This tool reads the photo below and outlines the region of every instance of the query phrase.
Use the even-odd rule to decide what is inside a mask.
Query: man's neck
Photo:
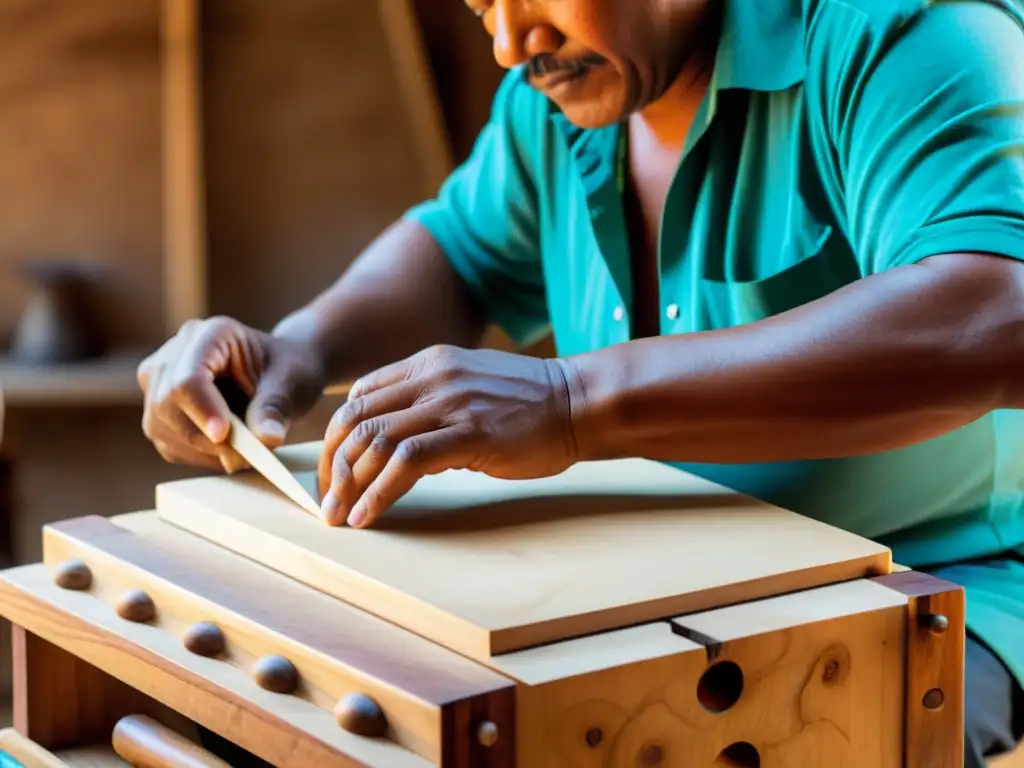
[[[697,112],[709,86],[714,66],[716,45],[701,45],[687,60],[676,77],[661,96],[631,118],[634,130],[639,130],[666,150],[682,151],[685,141]]]

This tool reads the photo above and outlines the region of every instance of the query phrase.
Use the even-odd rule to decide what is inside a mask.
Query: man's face
[[[572,123],[584,128],[602,127],[618,121],[656,100],[674,79],[696,41],[701,20],[712,0],[466,0],[493,38],[495,59],[506,69],[526,63],[531,84],[551,99]]]

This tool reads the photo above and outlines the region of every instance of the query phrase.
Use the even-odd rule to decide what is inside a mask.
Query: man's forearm
[[[680,336],[641,340],[568,359],[580,459],[638,456],[661,460],[722,463],[776,461],[847,456],[896,449],[936,436],[968,423],[997,408],[1024,407],[1024,265],[989,256],[948,255],[865,279],[809,305],[748,326]]]
[[[402,358],[434,344],[442,343],[470,347],[479,343],[486,326],[485,314],[476,305],[434,239],[418,224],[401,220],[383,233],[356,261],[337,282],[303,308],[283,319],[274,329],[275,335],[297,338],[312,343],[320,353],[332,383],[349,381],[368,371]]]

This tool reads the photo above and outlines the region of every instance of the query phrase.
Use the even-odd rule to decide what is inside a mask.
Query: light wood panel
[[[119,679],[274,765],[314,765],[326,768],[345,768],[368,765],[385,765],[396,768],[426,768],[432,763],[390,741],[355,736],[341,729],[328,711],[298,697],[285,697],[261,689],[243,669],[189,653],[174,636],[156,627],[127,622],[89,594],[56,588],[45,566],[35,565],[9,570],[0,577],[0,598],[6,615],[18,625]]]
[[[557,478],[517,483],[461,471],[426,478],[373,529],[331,528],[293,504],[253,472],[167,483],[157,487],[157,509],[163,519],[479,660],[516,649],[720,605],[871,574],[888,573],[892,557],[884,547],[792,513],[750,499],[662,465],[638,460],[578,465]]]
[[[15,759],[26,768],[70,768],[67,764],[48,751],[21,735],[13,728],[8,728],[0,731],[0,750]]]
[[[495,666],[524,681],[517,695],[518,757],[529,768],[598,768],[602,766],[710,766],[725,768],[904,768],[902,761],[903,643],[907,598],[863,579],[541,647],[496,657]]]
[[[250,672],[257,659],[275,653],[293,662],[301,677],[300,696],[329,711],[347,693],[365,693],[378,702],[390,723],[388,737],[442,766],[455,766],[454,745],[473,742],[473,729],[483,720],[494,722],[502,730],[510,730],[514,683],[510,680],[423,639],[160,522],[151,512],[116,517],[114,522],[95,517],[68,520],[45,529],[44,561],[52,568],[75,557],[87,563],[93,574],[92,596],[110,607],[128,590],[143,589],[155,603],[158,615],[150,624],[178,638],[196,621],[210,621],[222,628],[228,644],[222,661]],[[471,708],[476,719],[460,732],[449,732],[448,720]],[[480,757],[474,768],[491,766],[490,757]]]

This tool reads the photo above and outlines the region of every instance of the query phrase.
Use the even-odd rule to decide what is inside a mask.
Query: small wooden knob
[[[941,634],[948,630],[949,624],[948,618],[942,614],[930,614],[925,617],[925,625],[930,632],[934,634]]]
[[[226,645],[226,640],[220,628],[209,622],[199,622],[189,627],[183,638],[183,643],[187,650],[195,654],[203,656],[214,656],[222,652]]]
[[[253,669],[253,675],[257,684],[264,689],[276,693],[289,694],[295,691],[299,683],[299,673],[293,664],[288,660],[278,655],[269,655],[263,657],[256,662]]]
[[[156,611],[154,602],[146,592],[138,589],[133,589],[123,594],[116,603],[115,609],[119,616],[126,620],[139,623],[151,621],[155,617]]]
[[[91,571],[85,562],[79,559],[73,559],[63,563],[55,570],[54,581],[60,588],[71,590],[87,590],[92,584],[92,575]]]
[[[358,735],[372,737],[382,736],[387,731],[387,723],[383,712],[377,703],[367,695],[359,693],[353,693],[345,696],[337,704],[334,709],[334,715],[339,725],[348,732]]]
[[[477,733],[478,742],[485,747],[492,747],[497,743],[499,735],[499,730],[496,724],[490,721],[485,721],[478,726]]]

